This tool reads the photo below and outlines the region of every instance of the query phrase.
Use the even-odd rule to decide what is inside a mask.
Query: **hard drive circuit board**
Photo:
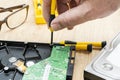
[[[68,67],[69,57],[70,51],[70,47],[59,46],[55,46],[52,48],[52,52],[50,57],[37,63],[34,65],[28,68],[27,69],[24,75],[22,80],[66,80],[67,71]]]

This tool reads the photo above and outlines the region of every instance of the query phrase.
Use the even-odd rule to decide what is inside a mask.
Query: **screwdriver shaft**
[[[53,43],[53,32],[51,32],[51,46]]]

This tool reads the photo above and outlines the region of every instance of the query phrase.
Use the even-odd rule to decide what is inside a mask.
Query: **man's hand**
[[[75,25],[83,23],[87,21],[96,19],[101,18],[102,18],[109,15],[115,11],[120,7],[120,0],[83,0],[85,1],[81,0],[57,0],[57,8],[59,15],[60,16],[58,16],[52,21],[51,26],[55,31],[60,30],[64,28],[72,29]],[[48,24],[49,21],[50,9],[51,4],[51,0],[43,0],[43,13],[44,17]],[[68,6],[67,4],[68,2],[70,6]],[[69,8],[70,7],[70,10]]]

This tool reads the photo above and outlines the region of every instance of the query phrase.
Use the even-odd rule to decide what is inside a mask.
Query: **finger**
[[[59,14],[60,14],[68,10],[68,6],[66,5],[67,1],[68,0],[57,0],[57,9]]]
[[[43,15],[47,23],[49,22],[50,12],[50,10],[51,6],[50,8],[51,4],[51,0],[43,0]]]
[[[72,30],[73,28],[73,26],[71,26],[66,28],[69,30]]]
[[[51,25],[53,29],[53,30],[58,31],[56,30],[60,30],[67,27],[69,29],[71,29],[76,25],[80,23],[84,23],[82,22],[86,21],[86,19],[85,15],[91,10],[91,6],[90,6],[89,2],[86,1],[77,7],[71,9],[62,14],[57,17],[52,21]]]
[[[57,5],[58,13],[60,14],[68,10],[69,10],[69,8],[67,4],[68,2],[69,4],[69,0],[57,0]],[[70,8],[72,8],[76,6],[77,6],[75,1],[73,0],[71,1],[70,2]]]

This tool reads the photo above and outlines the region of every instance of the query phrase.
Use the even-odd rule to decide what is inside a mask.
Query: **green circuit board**
[[[34,65],[28,68],[27,69],[24,75],[22,80],[66,80],[67,71],[69,59],[68,59],[70,51],[70,47],[56,46],[55,45],[52,49],[52,52],[50,57],[37,63]]]

